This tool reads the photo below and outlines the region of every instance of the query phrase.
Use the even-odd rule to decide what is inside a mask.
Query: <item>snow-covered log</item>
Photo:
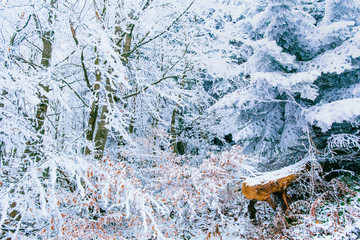
[[[275,202],[271,198],[271,194],[281,194],[282,196],[283,206],[288,207],[288,203],[287,196],[285,192],[289,185],[302,174],[307,170],[310,169],[310,163],[308,159],[305,159],[297,163],[281,169],[269,172],[262,173],[255,177],[250,177],[246,179],[243,183],[242,188],[242,192],[246,198],[252,200],[249,205],[250,218],[255,218],[255,212],[254,205],[256,201],[264,201],[268,202],[271,207],[275,210],[277,206]]]

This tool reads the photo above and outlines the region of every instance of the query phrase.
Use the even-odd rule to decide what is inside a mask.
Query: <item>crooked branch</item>
[[[189,44],[188,46],[187,44],[184,52],[182,56],[169,68],[165,71],[160,79],[154,82],[150,83],[150,85],[146,86],[140,90],[134,93],[127,95],[123,96],[122,99],[126,99],[137,95],[145,91],[151,86],[152,86],[156,85],[160,83],[164,80],[171,78],[177,78],[181,76],[177,75],[171,76],[166,76],[166,74],[174,68],[185,56],[187,52]],[[193,68],[194,67],[187,68],[189,69],[184,70],[183,75],[187,72],[192,70]]]
[[[149,32],[147,33],[146,34],[140,41],[131,51],[125,52],[120,56],[124,57],[128,56],[131,54],[139,48],[144,45],[158,38],[163,35],[170,30],[170,29],[184,14],[188,12],[188,11],[191,7],[195,1],[192,1],[186,9],[170,24],[165,30],[153,37],[147,40],[146,39],[147,35],[148,37]]]

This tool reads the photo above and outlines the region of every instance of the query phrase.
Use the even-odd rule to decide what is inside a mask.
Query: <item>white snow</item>
[[[250,177],[248,178],[243,182],[250,186],[255,186],[260,184],[264,184],[268,182],[277,180],[283,178],[292,174],[296,174],[300,172],[299,171],[303,170],[307,162],[309,162],[309,158],[304,158],[304,159],[292,165],[282,168],[278,170],[267,172],[262,173],[255,177]]]
[[[360,115],[360,98],[354,98],[350,99],[339,100],[329,103],[324,104],[320,106],[315,106],[309,109],[306,114],[306,118],[310,124],[315,124],[321,128],[324,132],[330,129],[333,123],[340,123],[344,121],[350,121]]]

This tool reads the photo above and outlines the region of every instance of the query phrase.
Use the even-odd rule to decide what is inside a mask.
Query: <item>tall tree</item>
[[[265,6],[263,2],[257,7],[249,6],[248,17],[238,22],[245,37],[236,41],[243,52],[240,51],[238,58],[242,59],[242,72],[239,72],[240,80],[245,84],[240,88],[227,95],[213,106],[212,110],[227,117],[219,122],[232,127],[226,128],[224,134],[232,133],[234,141],[244,144],[245,152],[260,153],[269,156],[274,156],[299,153],[299,157],[303,156],[305,150],[301,147],[309,133],[307,125],[317,122],[312,118],[306,117],[310,109],[317,109],[316,105],[321,104],[323,96],[328,94],[324,92],[323,78],[332,83],[331,77],[340,76],[348,71],[355,73],[357,68],[352,59],[356,59],[357,46],[350,44],[356,40],[357,25],[352,22],[337,20],[329,20],[330,8],[326,8],[322,21],[316,21],[307,11],[312,8],[301,8],[297,1],[269,1]],[[344,48],[351,49],[352,54],[344,55],[333,64],[329,62],[335,52],[343,52]],[[353,76],[347,79],[357,83]],[[343,5],[339,3],[338,7],[341,9]],[[346,13],[343,18],[348,18]],[[349,121],[354,115],[349,116]]]

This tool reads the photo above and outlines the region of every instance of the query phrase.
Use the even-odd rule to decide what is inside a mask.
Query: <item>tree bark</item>
[[[108,137],[109,130],[108,125],[109,111],[109,107],[112,108],[114,103],[113,97],[114,91],[111,87],[110,84],[110,79],[106,79],[107,104],[105,104],[102,108],[101,115],[99,121],[99,122],[94,140],[96,153],[95,159],[101,160],[103,156],[107,139]]]
[[[36,131],[41,133],[43,135],[45,131],[42,128],[44,124],[49,102],[48,98],[43,94],[39,94],[39,96],[41,103],[37,104],[36,117],[36,123],[35,127]],[[52,36],[55,34],[51,31],[46,31],[42,36],[43,47],[42,54],[41,64],[46,68],[50,67],[50,61],[52,54]],[[45,92],[49,92],[49,86],[40,84],[40,85]]]
[[[43,44],[41,63],[42,67],[49,68],[50,66],[50,62],[52,55],[52,49],[53,51],[52,45],[54,32],[50,30],[44,32],[41,37]],[[35,119],[36,124],[35,127],[36,131],[41,133],[41,135],[45,133],[44,129],[42,129],[45,121],[45,117],[47,113],[49,101],[46,95],[40,93],[39,96],[41,103],[37,105],[36,116],[36,121]],[[49,24],[53,24],[53,18],[54,16],[52,11],[50,8],[48,20]],[[40,84],[40,85],[46,93],[50,91],[49,86]],[[50,3],[51,7],[54,7],[56,3],[56,0],[52,0]],[[38,21],[36,17],[36,22]]]
[[[123,55],[127,64],[128,60],[128,58],[130,54],[132,39],[132,33],[134,28],[134,24],[130,24],[128,28],[128,31],[130,32],[126,33],[125,40],[125,42],[123,50]]]
[[[93,88],[94,98],[95,98],[92,104],[91,110],[89,116],[88,126],[88,130],[86,134],[86,138],[89,143],[93,143],[94,134],[96,127],[97,120],[98,116],[99,104],[99,92],[101,77],[101,72],[97,68],[95,74],[96,81]],[[90,155],[92,151],[91,152],[91,147],[87,146],[85,148],[85,155]],[[97,57],[95,61],[95,65],[98,66],[99,64],[99,55],[97,55]],[[97,48],[95,48],[95,52],[97,52]]]
[[[177,147],[177,141],[176,124],[175,126],[176,122],[177,109],[174,109],[172,114],[171,121],[171,125],[170,129],[171,135],[171,143],[173,150],[174,153],[177,154],[178,154]]]

